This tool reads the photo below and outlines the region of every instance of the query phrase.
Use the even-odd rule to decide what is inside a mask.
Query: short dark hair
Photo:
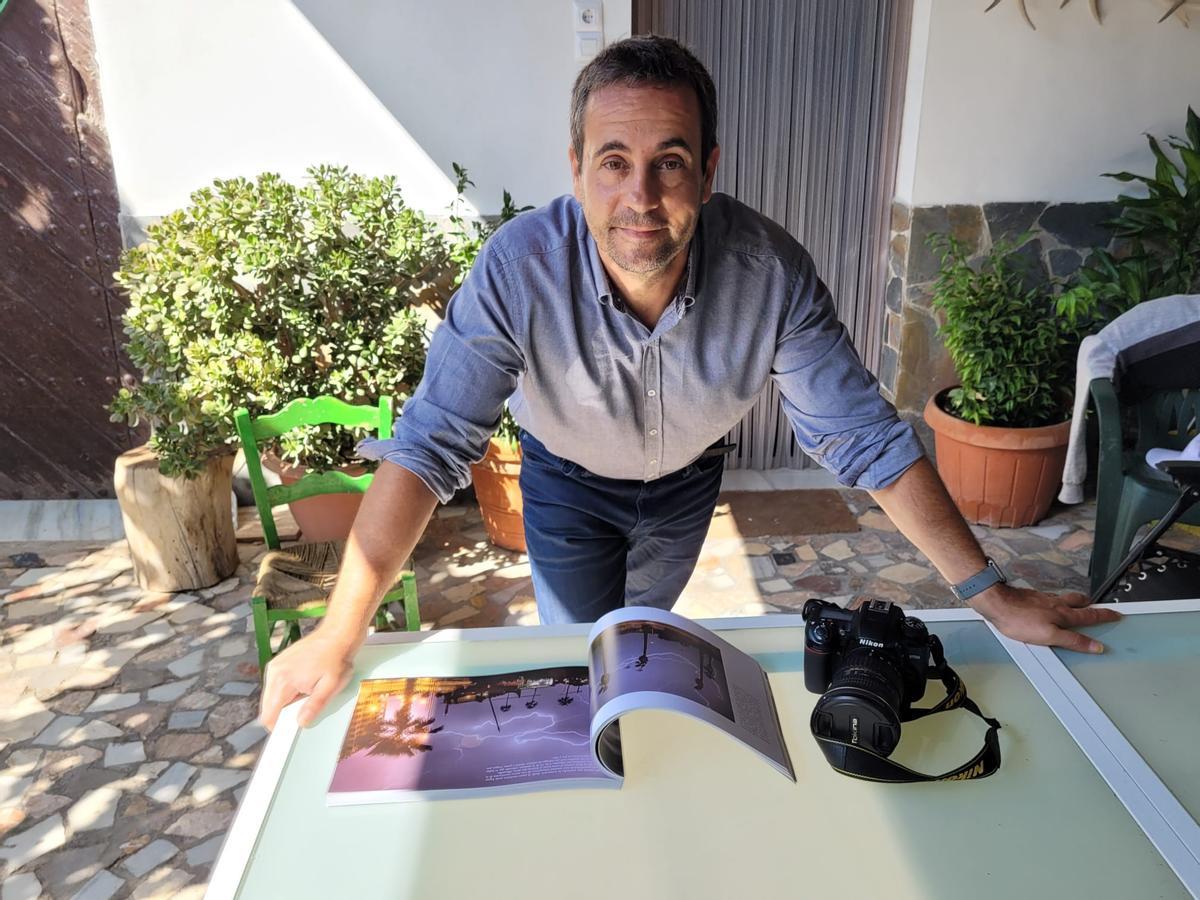
[[[571,138],[577,159],[582,166],[583,144],[583,121],[587,102],[593,92],[612,85],[634,87],[647,86],[664,87],[680,85],[690,87],[697,97],[701,119],[701,165],[706,167],[710,155],[717,142],[717,102],[714,84],[703,64],[685,47],[674,39],[652,35],[627,38],[617,42],[604,49],[582,69],[573,85],[570,120]]]

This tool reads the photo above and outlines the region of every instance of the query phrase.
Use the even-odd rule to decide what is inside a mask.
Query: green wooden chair
[[[260,445],[302,425],[336,424],[346,427],[374,427],[380,439],[391,435],[393,420],[391,398],[381,398],[377,407],[357,406],[329,397],[295,400],[276,413],[253,419],[244,407],[235,412],[235,422],[245,456],[247,469],[269,553],[262,560],[251,605],[260,666],[263,670],[274,654],[300,637],[300,619],[324,617],[344,548],[344,542],[301,543],[281,549],[272,509],[277,506],[312,496],[333,493],[364,493],[371,483],[372,474],[352,476],[342,472],[309,473],[291,485],[267,486],[260,461]],[[410,564],[381,602],[375,618],[377,628],[389,628],[394,622],[388,606],[399,600],[403,605],[406,630],[420,630],[420,618],[415,576]],[[272,649],[274,627],[282,621],[285,629],[278,648]]]
[[[1155,473],[1145,461],[1146,450],[1156,447],[1181,450],[1195,434],[1200,424],[1200,389],[1158,391],[1133,405],[1130,425],[1136,427],[1136,436],[1129,447],[1123,439],[1122,408],[1111,380],[1099,377],[1090,382],[1090,391],[1096,408],[1099,432],[1096,529],[1089,569],[1091,591],[1095,592],[1128,552],[1139,527],[1166,514],[1179,495],[1179,488],[1166,476]],[[1200,505],[1181,518],[1184,523],[1200,526],[1200,509]]]

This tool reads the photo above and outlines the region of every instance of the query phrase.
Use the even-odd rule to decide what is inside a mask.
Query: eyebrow
[[[682,148],[692,155],[693,151],[690,144],[683,137],[671,137],[661,142],[656,149],[656,153],[673,148]],[[620,140],[610,140],[597,149],[592,156],[597,157],[614,150],[627,152],[631,149]]]

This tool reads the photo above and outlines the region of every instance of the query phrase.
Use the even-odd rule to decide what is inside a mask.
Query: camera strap
[[[962,707],[982,719],[989,726],[981,750],[965,763],[941,775],[930,775],[914,771],[886,757],[860,746],[813,733],[827,760],[834,769],[849,776],[877,782],[900,783],[973,780],[990,776],[1001,766],[1001,755],[998,737],[1000,722],[983,714],[977,704],[968,697],[962,680],[947,663],[940,640],[935,635],[930,637],[930,648],[933,664],[928,668],[929,678],[937,677],[946,688],[946,697],[931,708],[912,708],[902,721],[913,721],[937,713]]]

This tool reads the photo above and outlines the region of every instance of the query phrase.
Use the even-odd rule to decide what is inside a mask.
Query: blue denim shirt
[[[703,208],[691,246],[684,286],[652,330],[636,319],[613,293],[578,201],[568,195],[508,222],[489,239],[432,337],[424,377],[397,420],[393,439],[364,441],[358,449],[364,457],[397,463],[417,475],[444,502],[470,481],[469,463],[481,459],[507,399],[516,421],[555,454],[608,478],[650,481],[687,466],[744,417],[771,378],[780,386],[784,410],[803,449],[845,485],[874,489],[896,480],[924,452],[911,428],[879,394],[877,383],[860,361],[807,252],[779,226],[727,195],[715,194]]]

